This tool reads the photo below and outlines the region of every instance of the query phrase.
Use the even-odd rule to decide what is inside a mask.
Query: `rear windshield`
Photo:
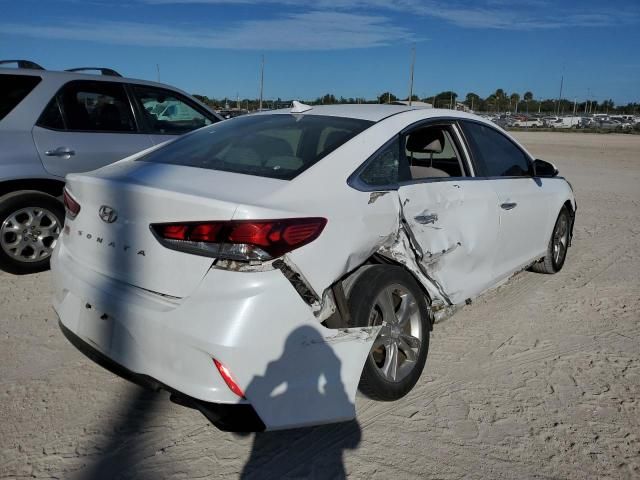
[[[36,76],[18,75],[9,74],[7,75],[0,75],[0,121],[11,112],[33,89],[42,79]]]
[[[215,124],[184,136],[164,147],[141,157],[139,161],[173,164],[274,178],[290,180],[314,164],[374,123],[369,121],[348,118],[314,115],[272,114],[240,117]]]

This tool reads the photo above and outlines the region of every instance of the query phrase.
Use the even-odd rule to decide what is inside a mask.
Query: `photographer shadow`
[[[341,361],[317,330],[307,325],[296,329],[288,336],[282,356],[268,365],[265,374],[254,378],[246,389],[246,397],[252,403],[267,425],[285,425],[293,419],[299,425],[318,423],[329,417],[332,421],[348,420],[340,423],[289,430],[261,432],[254,435],[251,454],[240,475],[241,479],[291,478],[346,479],[343,457],[343,451],[357,448],[361,439],[361,428],[354,418],[355,406],[349,399],[341,378]]]

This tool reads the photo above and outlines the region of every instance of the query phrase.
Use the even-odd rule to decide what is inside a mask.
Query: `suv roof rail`
[[[28,60],[18,59],[13,60],[0,60],[0,65],[11,64],[16,64],[18,68],[24,69],[28,69],[45,70],[43,67],[34,62]]]
[[[65,70],[68,72],[72,72],[95,71],[99,71],[103,75],[107,76],[122,77],[118,72],[110,68],[98,67],[80,67],[78,68],[74,68]]]

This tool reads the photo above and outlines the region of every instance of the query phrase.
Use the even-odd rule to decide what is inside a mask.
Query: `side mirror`
[[[534,175],[537,177],[555,177],[559,173],[557,169],[552,163],[543,160],[537,159],[534,162]]]

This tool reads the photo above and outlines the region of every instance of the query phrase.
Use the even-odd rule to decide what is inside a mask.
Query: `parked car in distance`
[[[600,120],[595,122],[595,127],[601,129],[605,130],[609,130],[622,129],[622,124],[613,120]]]
[[[93,172],[69,175],[64,194],[68,218],[53,255],[54,305],[63,332],[76,347],[123,377],[170,391],[175,402],[197,408],[221,428],[232,430],[278,429],[353,419],[357,386],[371,398],[390,401],[406,395],[417,382],[425,365],[433,321],[525,268],[549,274],[562,269],[571,240],[576,204],[571,187],[551,163],[535,159],[507,133],[481,117],[457,111],[390,105],[341,105],[312,107],[295,102],[293,108],[239,117],[186,135],[151,152],[144,152]]]
[[[513,121],[511,127],[528,128],[539,128],[544,126],[542,121],[538,118],[532,117],[519,117]]]
[[[8,62],[0,62],[0,146],[0,229],[0,270],[18,274],[37,272],[48,268],[49,259],[64,221],[64,209],[61,201],[65,174],[93,170],[193,130],[219,121],[220,117],[199,101],[176,88],[153,82],[123,78],[116,72],[108,68],[73,69],[69,71],[47,71],[30,61],[8,61],[17,64],[18,68],[3,68]],[[96,71],[99,75],[82,73],[86,71]]]

